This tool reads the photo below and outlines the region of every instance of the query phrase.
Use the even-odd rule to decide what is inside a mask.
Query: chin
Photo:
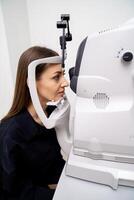
[[[55,98],[54,102],[55,100],[55,102],[60,100],[62,97],[58,97],[60,98]]]
[[[60,98],[64,96],[64,93],[59,93],[61,94],[58,94],[59,99]]]
[[[55,101],[57,101],[61,99],[62,97],[63,99],[64,93],[62,96],[61,94],[59,95],[55,98]]]

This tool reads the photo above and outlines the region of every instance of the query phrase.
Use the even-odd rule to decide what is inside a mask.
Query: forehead
[[[55,73],[58,72],[56,73],[61,72],[65,70],[63,69],[61,64],[50,64],[45,71],[47,73]]]

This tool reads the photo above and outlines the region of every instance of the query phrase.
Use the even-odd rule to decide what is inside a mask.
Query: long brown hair
[[[45,47],[35,46],[26,50],[21,56],[18,63],[18,67],[17,71],[15,87],[14,96],[12,105],[8,113],[7,114],[1,121],[3,121],[14,116],[19,113],[22,109],[27,107],[31,101],[31,99],[29,91],[27,84],[28,69],[28,65],[34,60],[47,57],[58,56],[58,53],[52,50]],[[36,69],[36,79],[38,79],[38,78],[45,69],[45,64],[40,64]]]

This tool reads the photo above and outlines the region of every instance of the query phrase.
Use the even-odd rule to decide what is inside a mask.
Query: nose
[[[69,83],[65,78],[64,76],[61,84],[61,87],[68,87],[69,85]]]

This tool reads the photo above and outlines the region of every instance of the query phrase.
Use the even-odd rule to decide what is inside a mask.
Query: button
[[[133,57],[133,54],[130,52],[125,52],[123,55],[122,59],[126,62],[128,62],[132,61]]]

